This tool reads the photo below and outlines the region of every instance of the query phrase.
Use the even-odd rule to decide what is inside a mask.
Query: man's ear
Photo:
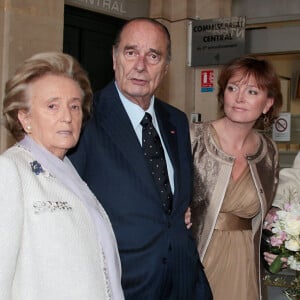
[[[116,56],[118,54],[116,53],[117,51],[114,46],[112,49],[113,66],[113,70],[115,71]]]
[[[169,64],[166,64],[164,68],[164,76],[167,74],[169,66]]]

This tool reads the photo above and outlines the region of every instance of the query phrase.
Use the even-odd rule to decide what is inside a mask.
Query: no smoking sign
[[[281,113],[277,119],[276,120],[273,126],[273,132],[272,136],[274,141],[290,141],[290,132],[291,118],[291,114],[289,113]]]
[[[279,132],[285,132],[287,130],[288,124],[287,120],[284,118],[280,118],[280,117],[276,120],[275,124],[276,130]]]

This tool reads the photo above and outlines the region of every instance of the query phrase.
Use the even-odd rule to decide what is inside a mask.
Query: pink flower
[[[270,241],[272,246],[274,246],[274,247],[282,245],[283,241],[279,238],[274,236],[272,236]]]
[[[274,247],[282,245],[285,240],[286,240],[287,236],[288,235],[284,232],[281,232],[276,235],[277,236],[272,236],[270,241],[272,246],[274,246]]]
[[[288,203],[285,203],[284,206],[284,210],[288,212],[291,210],[291,205],[288,201]]]

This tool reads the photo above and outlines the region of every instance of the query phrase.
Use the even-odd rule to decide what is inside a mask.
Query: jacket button
[[[162,263],[165,264],[167,263],[167,258],[165,257],[162,258]]]

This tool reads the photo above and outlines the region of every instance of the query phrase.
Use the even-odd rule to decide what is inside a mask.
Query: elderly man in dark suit
[[[126,299],[141,300],[188,300],[197,299],[202,300],[213,299],[204,273],[190,229],[185,225],[184,216],[192,197],[192,168],[188,121],[184,113],[154,97],[154,93],[167,71],[171,56],[171,44],[169,32],[162,24],[152,19],[139,18],[127,22],[117,37],[113,50],[113,65],[115,73],[115,80],[95,95],[93,116],[84,129],[79,145],[70,156],[78,171],[101,202],[110,217],[117,240],[122,266],[122,284]]]

